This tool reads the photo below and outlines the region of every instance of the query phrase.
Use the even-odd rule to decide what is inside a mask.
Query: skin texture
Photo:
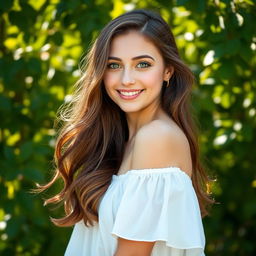
[[[190,176],[192,175],[192,163],[190,151],[190,147],[187,139],[185,135],[177,125],[173,122],[168,122],[165,120],[154,120],[147,125],[142,128],[137,134],[135,140],[132,159],[132,165],[131,169],[163,168],[172,166],[174,167],[178,167],[185,172]]]
[[[115,252],[114,256],[150,256],[154,245],[154,242],[150,242],[134,241],[121,238],[119,238],[118,241],[118,245],[116,253]]]
[[[165,67],[163,59],[159,51],[147,38],[136,31],[129,31],[129,32],[115,37],[111,44],[108,66],[103,78],[105,88],[110,98],[126,113],[130,136],[129,141],[143,125],[149,123],[159,111],[160,94],[163,82],[169,80],[173,72],[173,67]],[[122,99],[117,91],[121,89],[144,89],[141,95],[137,98],[131,101]],[[147,55],[152,58],[145,58],[133,59],[143,55]],[[113,57],[118,59],[120,60],[113,59]]]
[[[131,31],[116,37],[112,40],[108,66],[103,79],[106,90],[109,96],[126,114],[130,137],[128,142],[134,141],[132,152],[132,164],[131,169],[159,168],[166,167],[175,166],[186,172],[190,177],[192,168],[189,145],[186,136],[176,124],[160,107],[160,93],[163,85],[163,81],[169,80],[173,72],[173,67],[165,67],[163,59],[159,51],[147,38],[135,31]],[[119,237],[117,249],[114,256],[150,256],[154,245],[156,241],[133,241]],[[125,100],[120,97],[117,91],[121,89],[146,89],[139,97],[133,100]],[[138,56],[146,55],[150,57],[138,57]]]

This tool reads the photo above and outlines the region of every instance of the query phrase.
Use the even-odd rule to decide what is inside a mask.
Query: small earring
[[[170,83],[169,85],[170,80],[169,79],[165,82],[167,82],[166,87],[169,87]]]

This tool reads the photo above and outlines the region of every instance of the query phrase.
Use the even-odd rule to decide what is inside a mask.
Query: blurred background
[[[60,213],[43,206],[42,195],[31,194],[30,190],[35,187],[35,183],[45,183],[52,174],[53,164],[52,160],[56,131],[54,127],[56,113],[61,104],[69,101],[72,94],[72,86],[79,77],[79,64],[91,42],[107,22],[124,12],[137,8],[148,8],[159,11],[172,28],[182,57],[197,77],[193,93],[193,106],[200,128],[200,141],[203,159],[209,170],[209,174],[218,178],[213,187],[213,196],[220,203],[213,206],[210,216],[203,219],[206,236],[206,256],[228,255],[251,256],[256,255],[256,203],[255,199],[256,185],[256,92],[256,5],[254,0],[192,0],[146,0],[142,1],[102,0],[2,0],[0,4],[0,166],[0,254],[6,256],[63,255],[72,229],[55,227],[49,220],[49,216],[60,217]],[[49,191],[43,196],[48,197],[54,191]]]

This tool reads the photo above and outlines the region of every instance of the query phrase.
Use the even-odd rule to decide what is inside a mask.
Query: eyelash
[[[151,64],[147,62],[143,61],[144,62],[141,62],[136,65],[136,67],[141,68],[147,68],[151,66]],[[107,66],[107,68],[112,69],[116,69],[120,68],[120,64],[118,63],[112,62],[114,63],[109,63]],[[113,65],[117,65],[119,67],[114,68]],[[143,67],[139,67],[137,66],[141,65],[142,63]]]

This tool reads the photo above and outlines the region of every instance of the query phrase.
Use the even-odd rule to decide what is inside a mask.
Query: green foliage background
[[[255,160],[256,156],[256,114],[255,93],[256,88],[255,69],[256,63],[255,2],[251,0],[216,0],[212,1],[192,0],[147,0],[143,1],[99,0],[27,0],[6,0],[0,2],[0,143],[0,254],[6,256],[63,255],[72,228],[56,228],[49,221],[50,210],[44,207],[41,196],[28,193],[36,182],[45,183],[51,173],[54,141],[56,132],[53,128],[56,112],[62,103],[68,101],[74,84],[79,75],[78,66],[81,58],[91,41],[102,27],[112,18],[132,8],[149,8],[159,10],[171,26],[175,35],[181,55],[195,73],[197,80],[193,93],[194,105],[201,131],[200,138],[203,155],[212,174],[218,177],[213,189],[214,197],[220,203],[214,206],[211,215],[203,220],[207,239],[206,255],[238,255],[243,256],[256,255],[255,236],[256,202],[255,204],[256,174]]]

